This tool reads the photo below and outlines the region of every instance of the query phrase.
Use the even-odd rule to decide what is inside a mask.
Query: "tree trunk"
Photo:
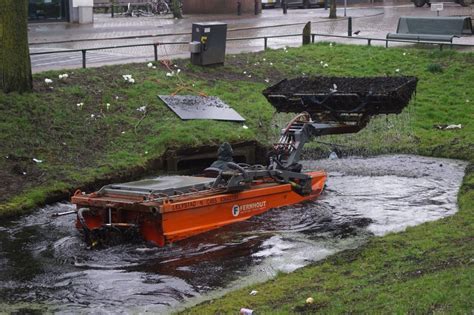
[[[181,19],[182,17],[181,7],[181,3],[180,0],[172,0],[171,3],[171,8],[170,8],[172,12],[174,18],[176,18]]]
[[[335,19],[336,17],[337,19],[337,11],[336,4],[336,0],[329,0],[331,1],[330,5],[330,9],[329,18]]]
[[[6,92],[16,91],[21,92],[32,90],[32,77],[28,43],[28,26],[27,22],[28,12],[28,0],[0,0],[0,89]]]

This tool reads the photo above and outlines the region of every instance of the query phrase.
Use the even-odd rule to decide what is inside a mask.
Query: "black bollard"
[[[352,36],[352,17],[348,17],[348,36]]]
[[[311,42],[311,22],[307,22],[307,23],[303,29],[302,40],[302,44],[305,45],[310,44]]]
[[[241,14],[241,3],[239,0],[237,3],[237,15],[240,16]]]
[[[283,14],[287,14],[287,5],[286,0],[282,0],[282,4]]]

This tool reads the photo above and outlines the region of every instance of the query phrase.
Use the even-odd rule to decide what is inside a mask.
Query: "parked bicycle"
[[[127,10],[123,15],[127,16],[142,17],[149,17],[157,15],[165,15],[171,12],[170,8],[170,4],[171,0],[150,0],[139,7],[135,7],[130,3],[128,3]]]
[[[151,4],[150,2],[151,7],[151,11],[152,13],[162,15],[170,13],[170,1],[164,0],[151,0]]]

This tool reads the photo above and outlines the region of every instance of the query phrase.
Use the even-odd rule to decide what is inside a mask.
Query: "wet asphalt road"
[[[182,41],[190,42],[190,34],[183,35],[137,39],[97,41],[96,39],[131,36],[186,33],[190,33],[192,22],[220,21],[228,24],[228,38],[235,38],[293,34],[300,34],[305,22],[312,21],[312,32],[327,34],[347,35],[347,21],[344,17],[343,7],[338,9],[339,20],[328,20],[328,11],[321,8],[289,10],[284,16],[281,9],[267,9],[259,16],[249,15],[240,17],[232,15],[189,15],[181,20],[174,20],[170,16],[148,17],[120,17],[112,18],[106,14],[96,14],[94,24],[88,25],[64,24],[66,23],[30,24],[29,39],[30,43],[40,43],[84,39],[91,39],[83,42],[52,44],[30,45],[30,52],[53,51],[105,47],[135,44],[144,44]],[[384,39],[388,32],[395,32],[399,16],[432,16],[436,14],[427,7],[415,8],[410,2],[391,6],[367,5],[347,8],[346,15],[352,17],[353,31],[359,31],[357,37],[372,37]],[[132,47],[134,48],[104,49],[87,53],[87,67],[103,65],[151,61],[154,55],[153,47]],[[81,52],[63,54],[32,56],[33,71],[38,72],[54,69],[78,68],[82,66],[82,57]],[[263,39],[231,41],[227,43],[227,54],[263,50]],[[178,45],[159,45],[158,50],[159,59],[189,58],[187,43]],[[474,6],[465,8],[453,3],[447,3],[441,16],[474,16]],[[281,48],[287,46],[300,46],[301,36],[268,39],[269,48]],[[316,37],[316,41],[322,40],[367,45],[367,40],[331,39]],[[455,39],[455,43],[474,44],[474,35]],[[372,42],[373,45],[384,45],[384,42]]]

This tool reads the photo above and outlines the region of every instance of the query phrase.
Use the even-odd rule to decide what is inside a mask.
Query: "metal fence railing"
[[[128,48],[149,47],[153,52],[146,55],[150,57],[153,56],[155,61],[158,61],[160,57],[158,47],[170,47],[180,45],[187,45],[189,40],[185,41],[181,40],[170,40],[161,42],[143,43],[116,45],[111,45],[96,47],[41,51],[37,52],[31,52],[30,56],[72,53],[81,53],[82,67],[87,68],[88,52],[104,50],[111,50]],[[369,46],[374,42],[382,42],[386,44],[390,42],[401,43],[409,43],[416,44],[421,43],[431,45],[437,45],[442,50],[445,46],[454,47],[468,47],[473,48],[474,44],[450,43],[443,43],[426,41],[391,39],[372,37],[352,36],[352,18],[344,18],[337,21],[339,23],[345,20],[347,21],[347,35],[343,35],[311,32],[311,42],[314,43],[317,38],[321,38],[328,39],[332,38],[345,40],[366,41]],[[50,44],[65,44],[96,41],[127,40],[153,39],[165,37],[189,36],[192,34],[187,32],[177,33],[148,35],[132,36],[97,39],[83,39],[42,43],[30,43],[31,46]],[[258,41],[262,41],[262,47],[264,51],[270,47],[270,42],[280,38],[303,37],[302,33],[292,33],[288,34],[268,35],[233,37],[228,38],[226,42]],[[290,24],[230,29],[229,32],[247,31],[264,30],[271,27],[293,27],[306,24],[307,23],[292,23]],[[313,24],[324,23],[328,21],[320,21]],[[184,49],[181,53],[185,53]]]

